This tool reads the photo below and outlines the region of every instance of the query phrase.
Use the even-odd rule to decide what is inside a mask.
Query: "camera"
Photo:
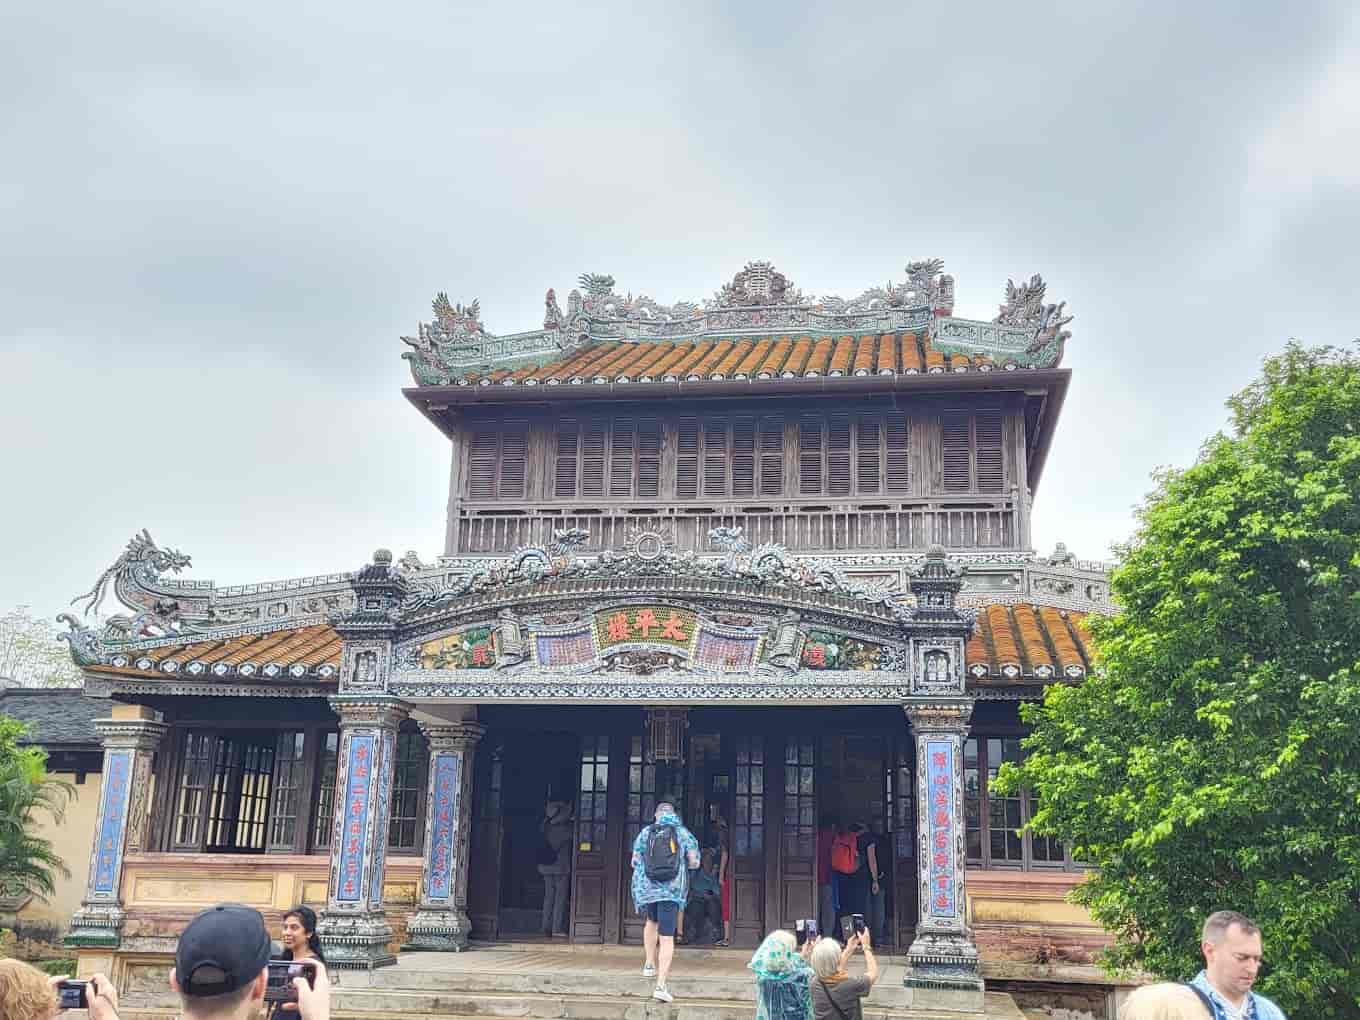
[[[57,984],[58,1004],[60,1010],[88,1009],[88,981],[63,980]]]
[[[809,941],[814,941],[819,937],[818,922],[814,919],[797,919],[795,923],[795,933],[796,943],[800,947]]]
[[[305,977],[310,987],[315,988],[316,964],[312,961],[269,960],[268,965],[268,975],[264,998],[265,1002],[297,1002],[297,991],[292,981],[298,977]]]

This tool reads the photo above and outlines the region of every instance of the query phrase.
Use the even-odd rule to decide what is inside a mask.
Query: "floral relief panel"
[[[871,671],[885,668],[886,646],[819,630],[809,630],[801,653],[801,664],[803,668],[814,670],[828,670]]]

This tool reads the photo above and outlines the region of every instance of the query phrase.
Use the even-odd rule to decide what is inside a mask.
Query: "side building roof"
[[[94,727],[94,721],[110,716],[109,699],[89,696],[77,688],[2,688],[0,692],[0,714],[28,723],[29,733],[22,743],[69,749],[98,749],[103,745]]]

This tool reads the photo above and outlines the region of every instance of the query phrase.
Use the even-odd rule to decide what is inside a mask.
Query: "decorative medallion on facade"
[[[769,262],[751,261],[708,301],[663,305],[645,295],[618,294],[614,277],[600,273],[582,274],[563,311],[553,289],[546,291],[543,329],[503,336],[488,333],[481,322],[479,303],[451,304],[443,292],[434,300],[434,321],[420,324],[416,336],[401,338],[412,349],[403,353],[417,386],[451,385],[470,369],[546,364],[568,351],[607,341],[635,342],[693,340],[758,334],[803,333],[827,335],[921,333],[941,352],[987,357],[1006,368],[1049,368],[1060,363],[1070,318],[1062,305],[1044,304],[1045,285],[1038,275],[1019,287],[1009,283],[1000,315],[992,322],[953,318],[954,282],[937,258],[908,263],[904,282],[869,288],[853,300],[834,296],[809,299]],[[539,385],[530,374],[522,385]],[[512,378],[500,381],[506,385],[522,384]]]
[[[806,669],[821,670],[877,671],[885,668],[888,650],[885,646],[842,635],[819,630],[809,630],[801,653],[801,666]]]

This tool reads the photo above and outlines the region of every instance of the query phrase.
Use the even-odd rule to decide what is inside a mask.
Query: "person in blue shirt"
[[[1218,911],[1205,920],[1201,947],[1207,965],[1190,983],[1213,1011],[1214,1020],[1286,1020],[1285,1015],[1271,1000],[1251,991],[1262,964],[1262,939],[1259,927],[1248,918],[1234,911]]]
[[[642,975],[658,979],[652,997],[667,1004],[674,1000],[667,983],[673,957],[677,918],[687,899],[689,870],[700,865],[699,844],[690,831],[683,826],[673,804],[664,801],[657,805],[654,824],[643,829],[634,842],[632,856],[632,894],[638,913],[646,917],[644,936],[645,962]],[[667,881],[655,881],[647,875],[644,860],[650,832],[658,826],[669,826],[674,829],[680,858],[675,876]]]

